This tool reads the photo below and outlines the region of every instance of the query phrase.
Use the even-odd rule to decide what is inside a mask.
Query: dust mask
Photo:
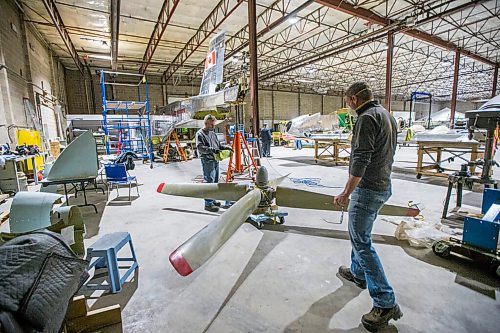
[[[356,117],[357,115],[356,111],[349,106],[348,107],[348,112],[351,116]]]

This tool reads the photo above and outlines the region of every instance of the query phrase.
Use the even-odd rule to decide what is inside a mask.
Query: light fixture
[[[293,25],[294,24],[295,24],[300,20],[295,16],[293,16],[289,18],[288,21],[289,23]]]
[[[316,72],[317,72],[318,69],[314,67],[308,67],[310,68],[306,68],[307,73],[312,74]]]
[[[369,78],[370,81],[374,81],[378,80],[374,77]]]
[[[231,62],[233,63],[237,63],[238,62],[238,58],[234,56],[231,57]]]
[[[417,17],[415,16],[411,16],[406,18],[406,25],[410,27],[415,26],[417,19]]]
[[[479,77],[485,77],[487,74],[484,72],[480,72],[476,75]]]
[[[94,54],[90,54],[89,56],[90,58],[106,60],[110,60],[113,58],[109,55],[104,55]]]
[[[303,79],[296,79],[296,82],[305,83],[314,83],[314,82],[313,80]]]
[[[447,59],[445,59],[442,61],[442,65],[447,66],[453,65],[452,64],[452,62]]]

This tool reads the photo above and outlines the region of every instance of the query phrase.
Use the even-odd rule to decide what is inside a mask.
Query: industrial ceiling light
[[[442,63],[444,66],[448,66],[452,65],[452,62],[447,59],[444,59],[442,62]]]
[[[306,68],[307,73],[311,73],[310,74],[317,72],[318,69],[314,67],[308,67],[310,68]]]
[[[303,79],[296,79],[296,82],[305,83],[311,83],[315,82],[313,80]]]
[[[111,55],[102,55],[94,54],[90,54],[89,56],[90,58],[106,60],[110,60],[112,59]]]
[[[237,63],[238,62],[238,58],[234,56],[232,57],[231,58],[231,62],[233,63]]]
[[[289,18],[288,21],[289,23],[293,25],[294,24],[295,24],[300,20],[295,16],[293,16]]]

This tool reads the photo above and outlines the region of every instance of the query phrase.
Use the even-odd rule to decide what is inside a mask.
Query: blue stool
[[[128,277],[138,266],[134,249],[132,243],[130,235],[128,232],[116,232],[114,233],[106,234],[88,248],[86,258],[90,263],[88,269],[89,270],[94,267],[98,268],[107,267],[109,279],[109,286],[105,286],[98,284],[87,284],[87,287],[91,289],[110,289],[111,293],[116,293],[121,291],[122,286]],[[127,243],[129,244],[132,256],[132,258],[118,258],[117,255],[118,251]],[[121,267],[117,263],[122,261],[128,261],[133,263],[129,266]],[[119,268],[127,268],[127,270],[121,278],[120,276]]]

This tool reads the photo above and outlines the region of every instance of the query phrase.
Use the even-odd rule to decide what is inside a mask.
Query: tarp
[[[431,114],[431,120],[434,122],[446,122],[450,121],[451,113],[451,109],[447,107],[444,108]],[[455,119],[464,119],[465,117],[465,113],[460,111],[456,111],[455,114]],[[427,116],[417,120],[422,121],[427,120]]]

